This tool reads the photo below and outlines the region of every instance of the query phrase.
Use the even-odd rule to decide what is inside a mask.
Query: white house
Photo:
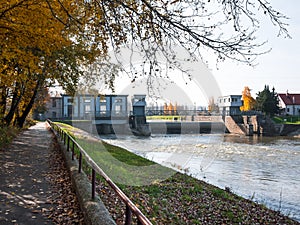
[[[239,115],[241,114],[240,107],[243,105],[242,100],[242,95],[230,95],[226,96],[222,96],[218,98],[217,103],[219,110],[222,115]]]
[[[300,94],[293,94],[286,92],[288,93],[282,94],[278,94],[279,100],[279,105],[282,110],[283,110],[284,114],[288,115],[299,116],[300,114]]]

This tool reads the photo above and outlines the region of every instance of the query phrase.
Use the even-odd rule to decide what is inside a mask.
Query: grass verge
[[[21,130],[15,127],[9,127],[3,126],[1,127],[0,128],[0,150],[2,150],[11,143],[11,142],[17,135],[20,131]]]
[[[0,150],[2,150],[9,145],[16,136],[23,130],[27,129],[31,126],[35,125],[37,121],[33,120],[26,120],[25,126],[23,128],[19,128],[14,126],[7,126],[0,124]]]
[[[275,116],[272,118],[275,123],[280,124],[299,124],[300,126],[300,116]]]

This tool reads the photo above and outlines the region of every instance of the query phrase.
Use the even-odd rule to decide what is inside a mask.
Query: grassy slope
[[[293,116],[283,117],[276,116],[272,118],[275,123],[280,124],[300,124],[300,118],[299,116],[297,117],[298,116],[291,117]]]
[[[5,127],[0,127],[0,150],[4,149],[4,148],[10,144],[14,137],[16,137],[20,131],[20,129],[13,127],[7,127],[3,126]]]
[[[187,175],[179,173],[158,165],[150,161],[125,150],[99,141],[91,140],[77,134],[77,139],[84,147],[92,158],[100,165],[102,169],[116,181],[120,183],[119,185],[124,192],[128,195],[147,217],[155,224],[300,224],[297,222],[293,221],[277,212],[270,210],[263,206],[244,199],[234,194],[193,178]],[[104,181],[99,181],[98,192],[107,207],[118,224],[122,224],[124,220],[122,216],[124,212],[125,207],[107,185]],[[162,171],[164,175],[169,172],[169,179],[157,179],[148,185],[137,185],[142,183],[147,179],[160,175]],[[156,170],[151,172],[147,171],[147,166],[156,165]],[[124,181],[130,181],[136,185],[124,185]],[[65,128],[74,133],[75,129],[69,127],[64,125]],[[115,163],[112,159],[117,159],[121,164]],[[136,168],[140,168],[137,173]]]

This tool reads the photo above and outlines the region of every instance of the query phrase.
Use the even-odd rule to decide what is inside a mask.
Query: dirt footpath
[[[66,224],[83,224],[83,216],[79,208],[78,202],[72,187],[68,172],[65,166],[65,163],[58,148],[56,148],[56,144],[53,140],[52,133],[47,130],[45,123],[40,122],[24,131],[14,140],[10,146],[0,152],[0,225],[13,224],[19,225]]]

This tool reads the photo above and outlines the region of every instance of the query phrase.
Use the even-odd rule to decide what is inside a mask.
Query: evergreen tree
[[[256,103],[256,110],[261,111],[267,114],[268,115],[272,116],[277,113],[279,112],[279,101],[277,93],[276,94],[274,86],[271,92],[268,85],[265,85],[264,90],[260,92],[257,94]]]

